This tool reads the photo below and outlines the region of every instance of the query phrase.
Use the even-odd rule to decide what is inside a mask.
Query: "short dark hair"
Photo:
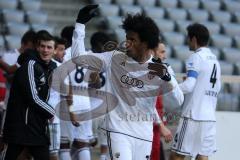
[[[99,32],[95,32],[91,37],[90,42],[92,50],[95,53],[99,53],[103,52],[102,48],[107,42],[112,41],[112,40],[108,34],[104,32],[98,31]]]
[[[30,42],[34,43],[36,39],[36,32],[35,32],[32,30],[27,30],[29,31],[25,32],[21,39],[21,43],[24,44],[28,44],[26,43]]]
[[[67,47],[66,45],[67,48],[71,46],[72,44],[72,39],[74,28],[75,30],[74,26],[70,25],[71,26],[66,26],[62,29],[61,34],[61,38],[65,39],[67,42]]]
[[[158,46],[160,32],[159,29],[156,24],[151,18],[146,16],[145,14],[140,13],[133,15],[129,14],[128,13],[126,17],[123,21],[123,25],[122,26],[125,31],[126,32],[130,31],[135,32],[139,35],[140,40],[147,43],[147,47],[150,49],[152,49]]]
[[[54,36],[55,42],[55,49],[57,46],[58,45],[60,44],[65,46],[66,48],[67,41],[64,39],[56,36],[55,38]]]
[[[38,31],[36,35],[38,36],[36,36],[37,38],[36,39],[37,43],[36,43],[38,46],[41,40],[45,41],[49,41],[53,40],[55,43],[55,40],[53,36],[46,30],[41,30],[39,31]]]
[[[208,45],[210,37],[209,32],[209,31],[206,26],[203,25],[198,23],[193,23],[195,24],[190,24],[187,28],[188,36],[191,40],[194,36],[196,38],[198,45],[203,46],[204,46]]]

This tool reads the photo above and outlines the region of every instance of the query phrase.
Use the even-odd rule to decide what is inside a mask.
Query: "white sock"
[[[70,151],[70,149],[60,149],[59,154],[59,160],[71,160]]]
[[[105,154],[101,154],[100,156],[100,160],[107,160],[107,156]]]
[[[89,148],[84,148],[80,150],[79,149],[78,156],[78,160],[91,160],[91,157]]]

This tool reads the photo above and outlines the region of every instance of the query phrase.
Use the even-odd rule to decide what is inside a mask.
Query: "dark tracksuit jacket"
[[[22,53],[26,56],[19,69],[15,73],[10,92],[9,100],[8,102],[6,116],[3,133],[3,138],[4,142],[25,145],[38,145],[36,146],[45,145],[49,145],[48,120],[54,116],[55,112],[54,110],[47,102],[49,94],[49,87],[48,83],[49,77],[51,73],[56,67],[56,63],[51,61],[48,65],[39,57],[39,53],[34,50],[29,50],[25,53]]]

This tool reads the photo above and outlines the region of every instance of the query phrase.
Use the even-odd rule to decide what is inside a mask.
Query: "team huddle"
[[[122,27],[125,31],[126,35],[125,50],[117,48],[110,50],[105,50],[107,42],[112,39],[98,32],[91,41],[92,47],[91,51],[87,51],[84,44],[85,36],[85,24],[94,17],[98,5],[87,5],[79,11],[73,31],[72,40],[69,44],[61,48],[61,43],[46,31],[41,31],[36,34],[34,49],[27,49],[18,57],[17,64],[10,66],[0,61],[0,68],[15,70],[6,109],[6,114],[3,129],[3,138],[4,146],[1,157],[5,160],[15,160],[26,151],[36,160],[91,160],[91,148],[100,142],[101,154],[99,160],[160,160],[159,156],[154,155],[154,140],[153,126],[157,126],[157,132],[161,132],[166,142],[173,141],[169,160],[182,160],[187,156],[200,160],[207,160],[216,150],[216,123],[215,112],[218,94],[221,87],[221,71],[219,63],[216,57],[207,46],[209,41],[209,31],[204,25],[195,23],[187,26],[187,34],[189,49],[194,52],[186,61],[186,79],[180,84],[176,81],[174,72],[169,64],[165,63],[165,46],[160,38],[160,32],[154,21],[144,14],[126,15],[122,23]],[[169,129],[165,126],[156,106],[159,98],[166,96],[182,108],[182,113],[174,138]],[[53,54],[56,49],[63,51],[59,55]],[[97,131],[92,130],[97,127]]]

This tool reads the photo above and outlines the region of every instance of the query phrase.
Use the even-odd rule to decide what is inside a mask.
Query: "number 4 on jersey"
[[[213,68],[210,79],[210,83],[212,83],[212,88],[214,88],[214,86],[217,80],[216,77],[217,71],[216,64],[214,64]]]

